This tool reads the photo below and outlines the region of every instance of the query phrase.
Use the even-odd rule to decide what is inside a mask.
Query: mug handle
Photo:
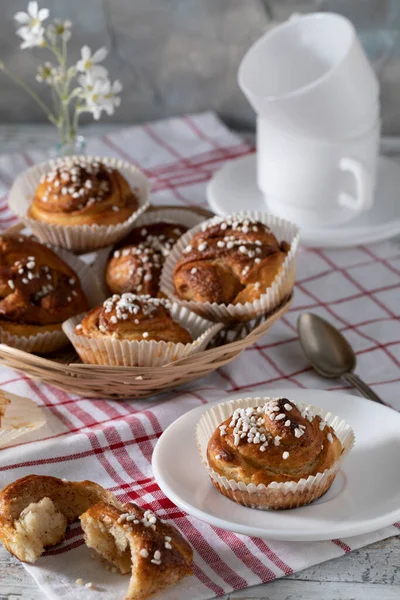
[[[353,196],[345,192],[339,193],[339,204],[347,208],[358,211],[371,209],[372,205],[371,180],[366,168],[359,162],[351,158],[345,157],[340,160],[339,166],[340,170],[350,172],[354,179],[356,191],[355,196]]]

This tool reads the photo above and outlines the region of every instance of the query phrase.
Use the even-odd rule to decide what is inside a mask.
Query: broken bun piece
[[[0,540],[7,549],[11,553],[23,562],[34,563],[40,556],[46,547],[60,543],[64,538],[67,526],[74,521],[91,506],[100,502],[107,502],[111,505],[121,506],[114,496],[99,485],[90,481],[74,482],[47,476],[29,475],[14,482],[5,487],[0,493]]]
[[[105,559],[117,567],[122,574],[132,573],[125,600],[143,600],[167,587],[174,585],[186,576],[192,574],[191,564],[193,553],[190,545],[173,526],[163,523],[150,511],[145,511],[133,503],[123,504],[121,508],[102,502],[87,510],[80,518],[82,528],[87,546],[94,549]]]

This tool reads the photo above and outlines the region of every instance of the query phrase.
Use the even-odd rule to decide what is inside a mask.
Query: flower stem
[[[62,48],[63,64],[66,65],[67,55],[67,43],[63,37],[62,42]]]
[[[78,128],[78,124],[79,118],[81,112],[80,109],[80,105],[77,103],[76,103],[73,117],[72,128],[72,135],[75,136],[77,135]]]
[[[68,141],[72,140],[72,135],[70,123],[70,119],[68,103],[68,99],[63,99],[63,110],[64,114],[65,132],[65,136]]]
[[[49,108],[33,90],[21,79],[13,73],[2,63],[1,69],[8,77],[28,93],[31,97],[41,108],[45,113],[50,122],[57,126],[57,119],[54,115]]]
[[[55,55],[61,67],[64,68],[65,66],[65,62],[63,54],[60,51],[57,47],[56,45],[53,45],[49,46],[50,51]]]
[[[59,101],[59,97],[54,86],[51,86],[51,91],[52,99],[54,110],[54,114],[58,114],[57,113],[59,110],[59,106],[60,102]]]
[[[70,100],[69,95],[70,78],[66,69],[67,51],[67,46],[65,40],[63,40],[60,49],[56,44],[52,44],[48,47],[55,56],[63,73],[63,76],[56,90],[59,102],[58,132],[60,143],[63,145],[71,142],[73,138],[73,134],[70,123],[69,104]]]

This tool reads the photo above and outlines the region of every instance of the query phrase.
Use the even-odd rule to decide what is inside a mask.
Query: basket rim
[[[142,367],[136,366],[130,367],[106,365],[97,365],[74,363],[63,363],[41,356],[34,354],[0,343],[0,364],[4,363],[7,357],[20,360],[23,365],[35,363],[36,368],[46,369],[51,368],[53,371],[62,370],[65,375],[70,374],[81,375],[85,372],[92,373],[103,371],[117,373],[153,375],[157,372],[165,374],[166,370],[176,369],[183,366],[199,360],[200,356],[207,356],[209,363],[218,358],[223,347],[224,352],[235,352],[239,353],[256,341],[265,331],[289,309],[293,299],[293,292],[282,305],[274,311],[259,325],[246,336],[242,339],[233,341],[217,347],[208,349],[188,357],[167,364],[161,367]]]
[[[243,351],[268,331],[270,327],[288,311],[293,299],[293,287],[288,296],[270,313],[256,318],[252,330],[242,337],[159,367],[95,365],[68,362],[71,358],[66,354],[58,360],[23,351],[4,344],[0,344],[0,364],[24,373],[29,379],[36,380],[84,398],[107,398],[118,400],[141,398],[154,398],[160,394],[202,378],[236,359]],[[150,205],[143,214],[160,209],[182,209],[191,211],[201,215],[206,220],[214,216],[211,211],[198,206],[187,207],[174,204],[162,205]],[[0,234],[17,234],[27,227],[21,220]],[[240,321],[235,324],[231,323],[225,325],[230,331],[235,325],[239,329],[246,325]],[[76,255],[83,253],[75,250]]]

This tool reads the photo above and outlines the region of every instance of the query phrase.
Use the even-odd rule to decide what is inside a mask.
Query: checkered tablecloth
[[[113,491],[123,501],[131,500],[175,522],[191,542],[195,551],[195,575],[162,598],[199,600],[274,579],[340,555],[372,542],[399,533],[396,525],[368,535],[342,540],[304,544],[295,544],[247,538],[214,528],[185,514],[161,493],[152,476],[151,457],[154,445],[164,429],[181,414],[203,403],[225,397],[231,391],[250,390],[257,386],[345,389],[340,382],[325,381],[314,374],[302,354],[296,337],[295,322],[303,310],[311,310],[329,320],[343,331],[357,352],[358,372],[390,405],[400,410],[399,386],[400,382],[400,246],[389,242],[357,248],[338,250],[300,249],[294,305],[288,313],[254,346],[248,349],[231,364],[203,379],[176,391],[147,400],[126,401],[86,400],[29,379],[23,374],[1,367],[0,386],[5,390],[34,399],[47,412],[47,426],[17,446],[0,452],[0,487],[28,473],[50,474],[69,479],[93,479]],[[225,161],[250,152],[250,148],[227,130],[213,114],[205,113],[137,126],[89,141],[87,153],[120,157],[139,165],[151,180],[154,204],[206,205],[205,186],[208,179]],[[51,550],[29,570],[50,598],[68,598],[72,591],[79,598],[93,598],[93,592],[73,585],[87,557],[79,526],[73,526],[61,546]],[[0,158],[0,228],[5,229],[16,221],[7,208],[6,194],[15,176],[28,166],[46,158],[43,152],[28,151]],[[103,598],[118,599],[127,584],[102,582]],[[62,561],[61,554],[68,554],[68,560]]]

